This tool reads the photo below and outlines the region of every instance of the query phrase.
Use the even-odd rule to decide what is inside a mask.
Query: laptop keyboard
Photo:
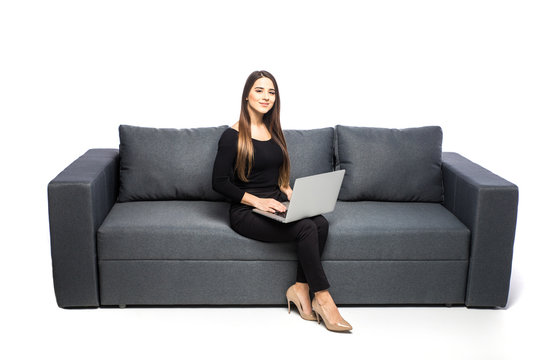
[[[287,210],[283,212],[275,212],[274,214],[281,217],[285,218],[287,213]]]

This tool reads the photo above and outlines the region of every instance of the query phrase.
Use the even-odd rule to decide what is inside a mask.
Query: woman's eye
[[[256,90],[257,93],[263,92],[260,90]],[[275,93],[274,92],[270,92],[271,95],[275,95]]]

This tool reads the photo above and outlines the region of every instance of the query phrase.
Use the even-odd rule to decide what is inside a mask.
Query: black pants
[[[316,216],[285,224],[252,212],[253,207],[242,204],[232,204],[230,210],[230,222],[232,229],[241,235],[256,240],[266,242],[281,242],[296,241],[296,247],[298,262],[296,282],[308,283],[311,292],[315,292],[329,288],[330,286],[323,269],[321,262],[321,257],[324,249],[328,234],[328,221],[321,215]]]

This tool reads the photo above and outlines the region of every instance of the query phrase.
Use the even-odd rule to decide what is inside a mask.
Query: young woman
[[[308,320],[319,320],[320,315],[329,330],[340,331],[352,330],[352,326],[342,318],[328,290],[329,285],[320,260],[328,234],[328,221],[321,215],[284,224],[252,212],[253,208],[274,212],[282,212],[287,209],[280,203],[291,199],[292,191],[289,184],[290,172],[290,164],[285,140],[280,123],[280,98],[276,79],[268,72],[263,70],[250,73],[244,87],[239,121],[223,132],[218,144],[218,151],[215,159],[212,178],[213,189],[231,200],[229,214],[232,229],[243,236],[259,241],[270,242],[296,241],[298,261],[296,283],[289,287],[286,294],[290,314],[290,301],[294,302],[302,318]],[[314,295],[313,301],[310,301],[310,288]]]

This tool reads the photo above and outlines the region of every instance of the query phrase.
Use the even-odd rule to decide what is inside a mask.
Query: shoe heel
[[[339,322],[334,324],[330,323],[327,318],[326,318],[322,309],[318,302],[314,299],[313,299],[312,303],[312,307],[316,315],[318,323],[320,323],[319,320],[319,316],[322,317],[325,326],[328,330],[335,331],[348,331],[352,330],[352,326],[345,320],[343,319],[342,318],[343,322]],[[321,314],[318,313],[318,311],[321,311]]]
[[[319,314],[315,311],[312,311],[315,313],[317,320],[318,324],[320,324]]]
[[[290,303],[292,302],[298,310],[299,314],[300,315],[302,319],[307,320],[314,321],[316,317],[312,314],[307,314],[303,312],[303,309],[299,300],[298,296],[295,291],[294,286],[293,284],[287,291],[286,293],[286,297],[288,304],[288,309],[289,315],[291,311],[291,307]]]
[[[288,313],[290,314],[291,307],[290,306],[290,300],[291,299],[287,298],[288,306]]]

